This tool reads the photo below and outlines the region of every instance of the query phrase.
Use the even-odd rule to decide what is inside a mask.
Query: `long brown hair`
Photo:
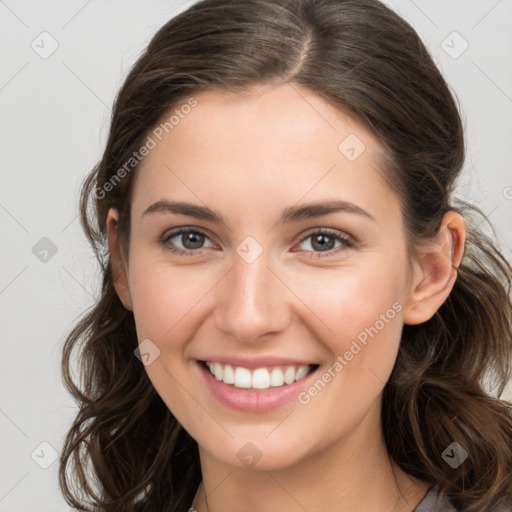
[[[400,199],[411,255],[417,246],[437,233],[443,214],[451,209],[463,214],[469,224],[464,256],[451,294],[433,317],[423,324],[404,327],[397,361],[383,394],[383,431],[390,456],[407,473],[439,485],[442,491],[453,494],[466,512],[486,511],[512,497],[512,429],[511,404],[499,399],[511,373],[512,268],[478,224],[482,214],[476,208],[452,198],[455,182],[462,168],[465,153],[463,129],[457,106],[447,85],[413,27],[377,0],[202,0],[164,24],[132,68],[115,100],[109,135],[102,159],[82,184],[80,210],[82,227],[98,258],[102,274],[101,296],[68,336],[63,349],[62,368],[64,382],[80,408],[68,433],[60,459],[60,485],[67,502],[78,510],[137,512],[182,511],[189,507],[201,478],[197,443],[183,429],[156,392],[134,351],[138,346],[133,313],[124,308],[114,289],[106,239],[106,216],[111,206],[120,212],[119,250],[126,255],[130,231],[130,200],[137,164],[126,165],[164,115],[190,101],[194,94],[206,89],[240,92],[256,84],[293,82],[309,89],[356,118],[378,137],[386,151],[382,171]],[[470,455],[465,463],[454,469],[442,459],[442,452],[455,441]],[[73,352],[77,350],[78,382],[72,380],[71,368]],[[496,396],[486,389],[485,382],[494,383]]]

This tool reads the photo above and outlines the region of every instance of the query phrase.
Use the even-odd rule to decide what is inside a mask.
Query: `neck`
[[[228,510],[263,512],[270,510],[285,510],[289,512],[351,512],[358,509],[367,512],[411,512],[427,491],[431,484],[414,478],[404,472],[390,460],[385,445],[380,424],[380,404],[378,400],[375,406],[355,429],[343,438],[332,443],[293,466],[269,471],[234,467],[219,461],[200,448],[201,465],[203,478],[194,501],[194,508],[199,512],[224,512]]]

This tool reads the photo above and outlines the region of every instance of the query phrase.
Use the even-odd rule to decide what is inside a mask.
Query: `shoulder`
[[[411,512],[460,512],[462,509],[454,497],[440,493],[437,486],[431,486],[423,498]],[[508,505],[509,506],[495,508],[487,512],[512,512],[512,504]]]

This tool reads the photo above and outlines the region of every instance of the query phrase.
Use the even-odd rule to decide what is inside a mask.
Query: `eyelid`
[[[305,233],[300,240],[301,243],[303,241],[313,234],[318,234],[316,233],[325,234],[332,236],[354,244],[357,243],[356,238],[343,231],[336,229],[332,228],[320,227],[315,227],[317,228],[312,228]]]
[[[161,238],[166,239],[172,238],[178,235],[191,232],[195,233],[199,233],[210,239],[213,238],[206,229],[195,226],[189,225],[191,226],[182,226],[174,228],[164,231],[164,232]]]

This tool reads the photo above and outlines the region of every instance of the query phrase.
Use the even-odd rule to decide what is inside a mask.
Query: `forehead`
[[[151,133],[156,145],[143,160],[133,183],[134,191],[132,209],[135,215],[142,212],[149,203],[166,197],[215,203],[215,209],[225,211],[233,202],[240,206],[245,202],[247,211],[250,203],[272,206],[281,203],[298,202],[303,196],[306,201],[342,195],[344,199],[358,200],[369,205],[379,197],[385,201],[390,199],[390,192],[379,173],[378,158],[382,150],[378,140],[360,124],[313,92],[295,84],[284,84],[276,86],[260,86],[244,93],[228,93],[209,89],[193,96],[197,103],[165,127],[165,123],[180,105],[162,117],[159,131]]]

